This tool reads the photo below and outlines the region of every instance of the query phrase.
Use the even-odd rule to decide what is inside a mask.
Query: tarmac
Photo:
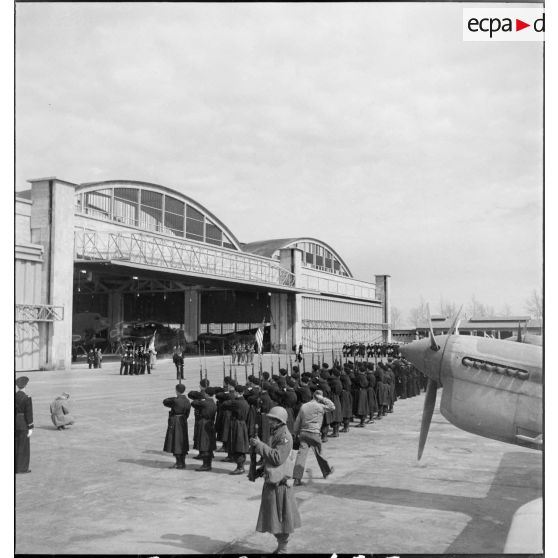
[[[77,364],[68,371],[26,372],[30,380],[27,391],[33,398],[35,429],[31,439],[31,473],[15,475],[16,512],[15,551],[19,554],[265,554],[273,551],[277,543],[272,535],[255,532],[263,480],[252,483],[244,476],[229,476],[235,465],[221,462],[225,454],[217,452],[211,473],[195,472],[201,461],[191,459],[198,452],[190,450],[186,470],[168,469],[174,462],[173,456],[162,451],[168,412],[162,404],[163,398],[174,395],[175,369],[171,360],[159,361],[152,375],[120,376],[118,362],[104,362],[101,370]],[[354,428],[325,444],[325,454],[336,471],[324,480],[312,454],[308,458],[304,486],[294,488],[303,524],[290,538],[290,553],[415,554],[502,554],[514,514],[519,508],[542,496],[542,453],[468,434],[447,422],[436,408],[422,461],[416,459],[424,393],[417,397],[396,401],[394,412],[362,429]],[[200,362],[213,386],[222,382],[223,364],[221,356],[186,360],[185,373],[187,391],[198,388]],[[70,392],[75,425],[58,432],[50,420],[49,403],[64,390]],[[522,552],[542,553],[542,533],[530,539]],[[239,382],[252,367],[235,366]],[[270,370],[269,355],[264,356],[263,369]],[[189,420],[190,439],[193,433],[193,412]],[[274,356],[275,372],[279,364]]]

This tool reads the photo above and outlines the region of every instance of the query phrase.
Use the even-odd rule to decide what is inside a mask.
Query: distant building
[[[495,316],[491,317],[474,317],[459,322],[459,334],[504,339],[516,336],[520,327],[522,332],[537,335],[542,335],[542,319],[533,319],[528,316],[512,316],[506,317]],[[428,336],[429,332],[429,325],[426,320],[417,327],[392,330],[392,338],[394,342],[404,343]],[[435,335],[447,334],[454,319],[434,314],[431,318],[432,329]]]

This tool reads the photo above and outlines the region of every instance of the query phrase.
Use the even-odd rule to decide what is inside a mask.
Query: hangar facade
[[[316,238],[288,238],[241,243],[225,223],[198,202],[171,188],[144,182],[120,180],[75,184],[54,177],[31,180],[31,189],[16,193],[16,243],[15,250],[16,300],[16,370],[67,368],[71,364],[72,344],[76,338],[76,323],[85,316],[97,320],[110,329],[124,321],[153,320],[181,328],[187,342],[195,342],[201,332],[223,334],[252,328],[267,323],[270,350],[284,352],[302,343],[305,352],[338,349],[345,342],[390,341],[389,275],[375,275],[375,283],[355,279],[342,256],[326,243]]]

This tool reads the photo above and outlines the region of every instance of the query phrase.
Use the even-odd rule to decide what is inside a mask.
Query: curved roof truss
[[[144,230],[150,230],[165,235],[184,238],[236,250],[241,250],[240,244],[235,236],[223,222],[199,203],[175,190],[157,184],[127,180],[112,180],[99,182],[81,184],[76,189],[76,211],[94,217],[115,222],[127,226]]]

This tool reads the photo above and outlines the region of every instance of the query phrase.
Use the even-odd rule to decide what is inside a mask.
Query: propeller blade
[[[425,396],[419,441],[418,456],[418,460],[421,459],[428,433],[435,405],[438,386],[437,382],[429,378],[425,395]]]
[[[426,308],[428,320],[429,331],[431,346],[430,348],[434,351],[440,350],[439,349],[439,347],[436,342],[433,330],[429,305],[427,302],[426,307]]]
[[[448,332],[448,336],[452,335],[457,329],[457,325],[459,321],[460,315],[462,311],[463,307],[463,304],[459,309],[452,323]]]

